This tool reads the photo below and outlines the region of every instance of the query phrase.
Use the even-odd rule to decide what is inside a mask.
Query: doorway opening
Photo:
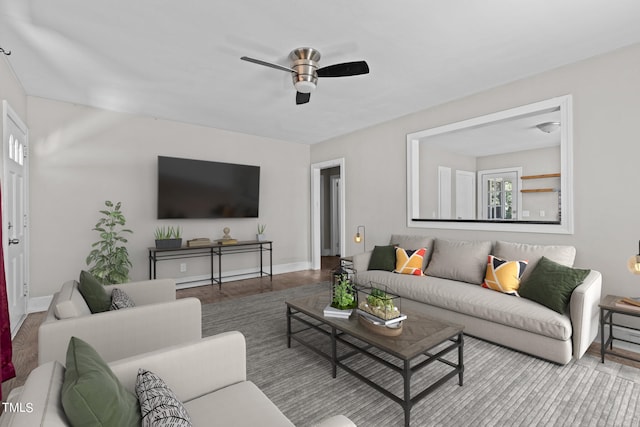
[[[345,208],[344,159],[337,159],[311,165],[312,198],[311,243],[312,269],[332,269],[339,261],[339,257],[345,254]]]

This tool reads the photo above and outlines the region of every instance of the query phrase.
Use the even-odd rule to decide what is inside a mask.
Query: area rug
[[[455,377],[412,407],[410,426],[640,426],[640,370],[610,361],[602,364],[598,358],[586,354],[578,361],[561,366],[471,337],[465,337],[464,356],[464,386],[459,386]],[[247,375],[280,409],[297,426],[309,426],[331,415],[344,414],[361,427],[387,427],[405,425],[401,406],[339,368],[337,378],[332,379],[330,362],[294,341],[289,349],[286,344],[286,300],[328,290],[328,283],[319,283],[210,304],[203,306],[203,335],[208,336],[237,329],[245,335],[247,344]],[[382,382],[399,394],[402,389],[400,375],[371,362],[365,356],[359,356],[351,363],[368,376]],[[413,377],[419,384],[442,375],[447,369],[442,363],[436,363]],[[316,333],[308,338],[318,340],[319,345],[328,345],[328,339]]]

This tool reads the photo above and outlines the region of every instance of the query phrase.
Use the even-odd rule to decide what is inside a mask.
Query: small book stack
[[[219,243],[217,244],[228,245],[236,244],[239,242],[235,239],[230,238],[228,239],[221,239],[217,241]]]
[[[324,308],[324,309],[323,313],[325,317],[329,317],[347,319],[349,318],[353,310],[352,309],[348,309],[344,310],[333,307],[329,304]]]
[[[627,309],[632,310],[636,310],[640,311],[640,298],[636,298],[624,297],[622,298],[616,302],[616,306]]]
[[[397,317],[388,320],[384,320],[365,311],[358,308],[357,312],[363,317],[372,323],[376,325],[381,325],[390,327],[394,327],[398,323],[406,319],[408,316],[401,314]]]
[[[197,239],[188,240],[187,242],[187,246],[190,247],[198,247],[207,246],[211,245],[211,242],[209,238],[195,238]]]

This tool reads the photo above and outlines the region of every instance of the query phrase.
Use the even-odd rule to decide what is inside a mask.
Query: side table
[[[615,337],[613,333],[613,326],[621,326],[625,328],[640,332],[640,328],[636,328],[620,324],[614,322],[614,314],[640,318],[640,307],[637,309],[621,307],[616,304],[622,297],[614,295],[606,295],[599,305],[600,309],[600,326],[601,348],[601,362],[604,363],[606,354],[610,354],[619,357],[638,362],[640,362],[640,358],[635,358],[629,355],[618,352],[613,348],[613,340],[640,345],[640,341],[631,341],[626,339]],[[605,326],[608,326],[608,336],[605,341]]]

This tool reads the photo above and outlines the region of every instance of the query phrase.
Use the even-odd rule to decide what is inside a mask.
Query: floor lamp
[[[357,227],[357,231],[354,237],[355,244],[356,243],[363,243],[363,252],[366,252],[365,228],[365,226],[364,225],[360,225]],[[362,234],[360,231],[362,228]]]

